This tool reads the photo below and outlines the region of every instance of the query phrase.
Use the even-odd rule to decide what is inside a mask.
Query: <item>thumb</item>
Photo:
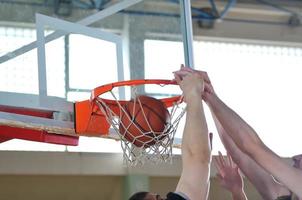
[[[180,75],[179,75],[176,73],[174,73],[175,81],[176,81],[178,85],[180,85],[181,79]]]

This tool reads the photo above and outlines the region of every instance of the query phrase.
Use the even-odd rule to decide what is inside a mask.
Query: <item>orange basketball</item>
[[[161,135],[170,119],[169,113],[165,105],[161,101],[154,98],[142,95],[137,97],[136,100],[132,100],[127,103],[123,107],[126,113],[122,112],[120,120],[119,130],[121,135],[123,135],[125,139],[134,144],[135,146],[147,148],[155,144],[156,140],[155,137],[160,140],[166,136],[160,137],[156,137]]]

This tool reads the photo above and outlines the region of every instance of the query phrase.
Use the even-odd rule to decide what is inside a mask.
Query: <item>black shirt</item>
[[[281,196],[276,199],[277,200],[291,200],[292,199],[290,195],[288,196]]]
[[[170,192],[167,194],[167,199],[165,200],[189,200],[187,199],[186,199],[180,195],[176,193]]]

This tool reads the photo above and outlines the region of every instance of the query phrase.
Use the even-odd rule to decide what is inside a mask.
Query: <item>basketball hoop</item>
[[[165,108],[169,115],[169,119],[165,121],[164,126],[159,132],[152,129],[152,119],[147,117],[148,113],[141,98],[134,98],[140,96],[139,87],[151,84],[163,87],[170,85],[177,85],[176,82],[168,80],[148,80],[134,80],[117,82],[101,86],[93,90],[90,100],[94,114],[104,115],[108,123],[117,133],[121,142],[121,146],[123,151],[124,163],[132,165],[143,164],[147,161],[150,161],[154,163],[167,162],[172,161],[172,150],[174,137],[180,120],[185,112],[185,107],[180,105],[184,100],[181,95],[169,97],[164,97],[158,100]],[[119,87],[126,87],[130,88],[132,96],[132,100],[127,100],[119,98],[117,93],[112,90]],[[138,131],[140,125],[135,121],[135,117],[129,115],[136,112],[136,113],[140,112],[140,117],[145,119],[147,123],[148,131]],[[133,129],[137,132],[134,134],[129,131],[131,125]],[[130,111],[129,106],[126,108],[130,101],[132,106]]]

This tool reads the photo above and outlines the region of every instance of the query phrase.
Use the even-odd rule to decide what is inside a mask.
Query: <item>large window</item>
[[[3,63],[0,66],[0,72],[1,76],[0,83],[0,91],[31,94],[38,94],[38,74],[37,53],[36,48],[20,56]],[[48,88],[47,89],[48,95],[52,96],[65,97],[65,81],[64,69],[65,71],[64,62],[64,42],[63,37],[59,39],[51,42],[46,45],[47,81]],[[36,40],[36,30],[29,28],[3,27],[0,27],[0,56],[4,55],[14,50],[30,43]]]
[[[0,83],[0,91],[11,92],[17,92],[33,94],[38,94],[38,71],[35,51],[31,51],[17,58],[4,63],[0,65],[0,76],[1,74]],[[26,29],[6,27],[0,27],[0,56],[12,51],[21,46],[31,42],[35,40],[35,31],[32,29]]]
[[[88,99],[90,96],[90,91],[94,88],[101,85],[117,81],[118,80],[117,71],[116,49],[116,45],[113,43],[89,37],[81,35],[73,34],[69,38],[69,81],[69,86],[68,99],[73,101],[76,100]]]
[[[208,72],[218,94],[224,101],[244,118],[257,132],[263,141],[271,148],[281,156],[292,156],[290,155],[301,153],[300,145],[302,128],[299,115],[302,111],[302,95],[301,90],[302,80],[300,77],[302,73],[302,48],[286,46],[266,45],[246,43],[204,41],[200,42],[194,42],[195,62],[196,69],[203,70]],[[182,49],[181,43],[156,41],[157,40],[146,40],[145,45],[146,61],[145,66],[146,77],[153,76],[151,77],[167,78],[171,77],[171,73],[179,68],[180,63],[177,63]],[[214,134],[214,154],[219,150],[224,150],[217,134]],[[210,114],[207,109],[207,120],[209,124],[209,130],[217,133]],[[163,56],[156,53],[156,57],[151,58],[151,53],[155,48],[165,52],[172,52]],[[177,136],[181,138],[183,127],[178,129]],[[154,70],[157,66],[161,66],[161,70]]]

